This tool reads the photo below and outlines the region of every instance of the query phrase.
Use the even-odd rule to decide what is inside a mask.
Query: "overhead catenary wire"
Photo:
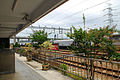
[[[61,21],[67,20],[68,19],[76,15],[77,14],[79,14],[83,12],[93,8],[103,4],[109,2],[107,1],[111,1],[109,0],[102,2],[92,6],[87,8],[83,10],[78,11],[68,16],[66,16],[63,18],[59,20],[58,20],[57,24],[58,23]]]
[[[85,22],[89,22],[94,21],[99,19],[104,18],[104,16],[100,16],[100,17],[90,19],[85,21]],[[79,22],[81,23],[73,23],[76,24],[82,24],[84,22]]]
[[[89,19],[87,20],[86,18],[86,22],[89,22],[94,21],[99,19],[104,18],[104,16],[100,16],[100,17]],[[31,26],[27,28],[31,28],[32,27],[32,29],[37,28],[35,29],[40,29],[44,27],[42,26],[40,26],[40,28],[36,26],[35,26]],[[80,23],[76,22],[78,23],[68,23],[72,25],[71,26],[76,24],[79,25],[77,24],[82,24],[84,22],[78,22]],[[52,27],[48,26],[50,27],[46,26],[46,28],[48,28],[49,30],[49,28],[53,29],[55,27]],[[68,30],[70,29],[64,28]],[[67,25],[69,24],[64,24]],[[67,26],[66,25],[66,27],[67,27]],[[58,28],[59,28],[59,27],[58,26]],[[61,29],[62,29],[62,28],[61,27]]]
[[[102,4],[106,3],[111,0],[106,0],[106,1],[97,4],[90,7],[89,7],[83,10],[78,11],[70,15],[64,17],[61,19],[61,15],[65,15],[64,12],[62,14],[60,14],[60,16],[57,16],[59,20],[56,20],[57,22],[55,24],[59,23],[60,21],[63,21],[66,20],[78,14],[81,12],[81,13],[90,9],[92,9],[92,8],[96,7]],[[53,16],[52,20],[53,20],[57,17],[54,18]],[[47,20],[45,22],[50,21],[50,20]],[[69,11],[70,9],[68,9]],[[54,24],[54,23],[53,24]]]
[[[83,10],[81,10],[81,12],[80,11],[77,13],[77,12],[67,16],[63,17],[62,19],[59,18],[59,20],[58,21],[56,20],[57,22],[56,23],[60,23],[58,21],[63,21],[72,17],[71,15],[72,15],[74,16],[85,11],[84,10],[86,11],[89,10],[89,8],[92,9],[92,8],[91,8],[92,6],[87,8]],[[98,18],[88,19],[88,20],[86,20],[86,22],[93,22],[95,21],[102,18],[102,17],[98,17]],[[72,24],[78,24],[78,25],[81,24],[82,22],[79,23],[73,23],[71,24],[72,25]],[[111,0],[107,0],[106,2],[103,2],[105,3]],[[99,22],[103,20],[99,20]],[[66,24],[64,24],[65,26]],[[54,18],[51,18],[54,19]],[[99,3],[101,5],[101,4]],[[93,8],[95,8],[93,7]],[[86,9],[88,9],[86,10]],[[103,3],[102,3],[103,4]],[[97,4],[96,4],[97,5]],[[76,6],[77,6],[77,5]],[[94,5],[95,6],[95,5]],[[118,8],[119,9],[119,8]],[[64,14],[63,15],[64,15]],[[69,16],[70,16],[70,17]],[[104,18],[104,17],[103,17]],[[70,23],[69,23],[70,24]],[[91,23],[92,24],[92,23]],[[96,23],[97,24],[97,23]],[[60,26],[60,25],[59,26]],[[56,26],[55,27],[56,27]]]
[[[83,0],[79,2],[78,3],[71,6],[72,7],[67,8],[67,11],[66,9],[64,13],[63,11],[61,15],[60,13],[60,16],[53,17],[52,19],[59,18],[61,16],[65,15],[65,13],[74,8],[75,7],[76,7],[86,2],[86,1],[90,1],[88,0]],[[48,19],[47,21],[49,21]]]
[[[67,18],[66,16],[65,19],[62,18],[62,20],[61,21],[64,21],[65,19],[71,18],[72,16]],[[92,19],[90,22],[93,21]],[[86,21],[86,22],[89,22],[89,21]],[[56,23],[59,23],[59,22],[56,22]],[[116,7],[115,5],[114,7]],[[107,0],[110,1],[110,0]],[[70,24],[72,25],[71,23]],[[56,20],[56,21],[58,21]],[[106,3],[106,2],[105,3]],[[74,16],[74,15],[73,16]],[[66,24],[65,24],[66,25]]]

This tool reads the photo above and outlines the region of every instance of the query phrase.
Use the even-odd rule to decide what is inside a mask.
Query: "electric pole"
[[[113,16],[116,16],[114,15],[113,14],[113,10],[111,6],[113,4],[108,3],[108,8],[104,9],[105,12],[107,10],[108,11],[107,14],[103,15],[108,17],[109,18],[104,21],[105,23],[106,21],[111,28],[113,25],[114,19],[113,21]]]

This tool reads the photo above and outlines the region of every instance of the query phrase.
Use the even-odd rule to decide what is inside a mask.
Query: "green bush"
[[[23,49],[19,49],[18,52],[20,55],[20,56],[24,55],[22,56],[26,55],[24,53],[25,50]]]
[[[17,52],[21,53],[24,53],[24,49],[21,49]]]
[[[20,43],[19,45],[17,42],[13,45],[14,49],[16,47],[20,47]]]
[[[60,68],[64,70],[68,70],[68,68],[66,64],[62,64],[61,63]]]
[[[112,56],[112,60],[120,61],[120,53],[116,53],[116,54]]]
[[[73,75],[72,73],[67,72],[68,70],[68,66],[65,64],[60,64],[60,69],[63,69],[59,71],[63,72],[63,74],[68,76],[76,80],[86,80],[81,77],[77,76],[77,74]],[[65,71],[62,71],[63,70]]]
[[[60,64],[60,68],[61,70],[59,71],[64,72],[62,73],[66,75],[66,71],[68,71],[68,66],[65,64]]]

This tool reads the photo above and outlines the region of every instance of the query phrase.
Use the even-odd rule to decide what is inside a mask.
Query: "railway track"
[[[64,64],[68,65],[69,69],[71,67],[78,70],[81,69],[85,71],[87,71],[89,68],[89,72],[91,70],[90,67],[92,65],[88,64],[84,64],[85,62],[85,60],[81,60],[81,57],[68,57],[70,56],[66,57],[61,57],[63,56],[62,52],[61,54],[59,53],[58,55],[58,53],[50,55],[51,54],[47,53],[46,57],[48,60],[47,61],[50,62],[49,60],[51,57],[53,57],[57,59],[55,60],[56,59],[52,60],[51,61],[52,64],[56,64],[56,65],[58,68],[60,64]],[[118,68],[113,68],[114,66],[113,67],[109,67],[111,66],[110,62],[109,65],[105,66],[104,63],[105,65],[104,61],[103,64],[100,64],[100,62],[96,62],[98,63],[94,64],[94,66],[93,66],[95,74],[102,75],[109,77],[113,77],[113,80],[119,80],[120,74],[120,70],[118,66]],[[44,54],[40,54],[41,58],[41,60],[44,60],[45,56]],[[39,58],[38,59],[39,61]],[[120,67],[120,64],[119,65]],[[117,67],[117,64],[116,66]],[[76,72],[77,74],[77,71]]]

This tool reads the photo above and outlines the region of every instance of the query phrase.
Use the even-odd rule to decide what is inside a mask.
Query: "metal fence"
[[[69,54],[70,55],[59,53],[58,54],[55,50],[54,53],[52,50],[52,52],[49,50],[47,50],[45,51],[42,50],[38,52],[38,54],[33,55],[33,59],[39,62],[45,61],[47,62],[53,67],[64,72],[74,75],[86,80],[120,80],[120,62],[111,61],[98,59],[88,58],[84,57],[76,56]],[[59,67],[63,64],[66,64],[62,66],[67,66],[67,70],[63,68],[61,68]]]

